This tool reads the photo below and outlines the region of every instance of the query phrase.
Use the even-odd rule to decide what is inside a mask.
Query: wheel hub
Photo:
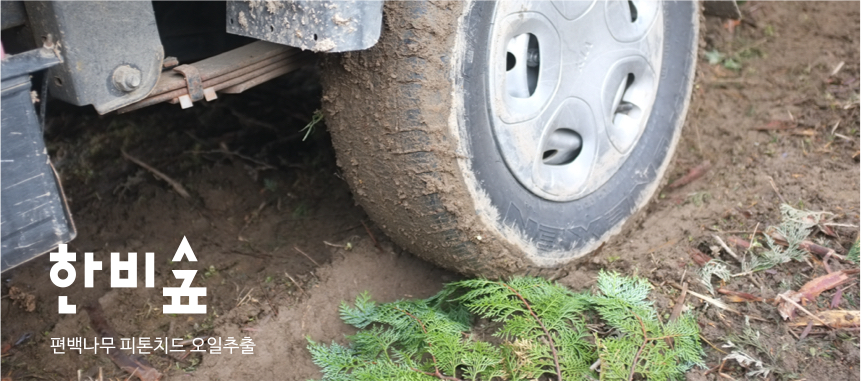
[[[496,143],[507,166],[516,179],[531,192],[545,199],[555,201],[571,201],[587,195],[602,185],[620,168],[643,133],[657,91],[663,46],[663,22],[660,3],[644,1],[572,2],[567,1],[539,2],[500,2],[495,10],[487,74],[491,101],[492,129]]]

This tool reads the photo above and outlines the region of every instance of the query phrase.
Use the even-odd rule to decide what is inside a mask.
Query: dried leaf
[[[36,308],[36,299],[35,295],[26,292],[19,288],[15,286],[11,286],[9,290],[9,297],[13,302],[14,305],[18,306],[28,312],[33,312]]]

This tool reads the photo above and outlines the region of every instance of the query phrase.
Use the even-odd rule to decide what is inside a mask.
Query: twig
[[[838,120],[834,125],[831,130],[830,132],[832,135],[837,131],[835,130],[839,127],[841,120]]]
[[[381,247],[373,234],[369,228],[365,223],[364,221],[361,221],[361,223],[364,227],[367,233],[376,247],[380,253],[384,253]]]
[[[552,337],[540,318],[535,314],[531,307],[531,306],[521,294],[513,288],[502,282],[498,282],[507,288],[517,296],[524,304],[529,312],[543,330],[548,340],[548,345],[550,346],[553,356],[554,363],[556,370],[557,380],[562,381],[562,375],[557,353]],[[645,338],[645,330],[644,332],[644,340]]]
[[[296,246],[294,246],[294,249],[307,258],[317,266],[319,267],[321,265],[318,263],[312,258],[307,254],[301,250]]]
[[[250,157],[239,153],[235,151],[231,151],[223,147],[217,150],[199,151],[189,151],[189,152],[197,154],[217,153],[226,155],[233,156],[240,158],[261,166],[262,169],[266,169],[273,170],[277,168],[272,165],[267,163]]]
[[[246,296],[241,297],[239,301],[236,306],[237,307],[238,307],[244,304],[249,299],[251,299],[251,293],[252,293],[254,289],[253,287],[244,295]]]
[[[699,338],[704,341],[708,344],[714,349],[721,353],[726,354],[727,354],[726,352],[722,350],[717,347],[703,336],[701,335],[703,334],[699,334]]]
[[[142,167],[150,172],[155,176],[166,182],[181,196],[186,199],[190,198],[190,195],[186,189],[178,182],[174,180],[165,174],[159,171],[151,166],[136,158],[131,156],[121,149],[121,152],[124,158]]]
[[[824,326],[831,328],[833,328],[827,323],[826,322],[810,312],[799,304],[792,300],[781,294],[778,294],[777,296],[787,302],[793,305],[797,308],[819,322]]]
[[[731,249],[729,247],[719,236],[715,235],[713,235],[713,236],[724,250],[734,258],[740,263],[743,263],[736,253]]]
[[[135,368],[135,370],[124,380],[127,381],[128,381],[138,372],[139,368]]]
[[[749,317],[751,319],[760,321],[767,322],[768,320],[752,315],[747,315],[736,310],[730,307],[724,303],[719,300],[688,290],[688,293],[696,297],[717,307],[740,315]],[[670,284],[675,287],[681,289],[681,286]]]
[[[781,201],[781,202],[785,204],[787,203],[786,201],[779,191],[772,177],[770,176],[768,176],[769,181],[771,186]]]
[[[243,255],[258,258],[264,259],[268,258],[272,258],[272,256],[267,254],[253,253],[246,253],[236,250],[229,251],[233,254]]]
[[[261,287],[261,291],[262,290],[267,301],[270,307],[273,311],[275,316],[277,317],[279,312],[277,307],[272,303],[272,301],[269,296],[267,291],[266,291],[265,287]]]
[[[832,71],[829,76],[834,76],[842,69],[845,64],[845,61],[840,61]]]
[[[324,244],[328,246],[339,248],[341,248],[343,249],[347,247],[345,245],[341,245],[335,244],[325,241],[323,241]]]
[[[285,276],[304,294],[306,294],[304,290],[292,277],[285,270]]]

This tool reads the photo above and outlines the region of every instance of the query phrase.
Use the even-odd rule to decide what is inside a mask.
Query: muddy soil
[[[84,306],[99,301],[119,338],[250,337],[256,346],[253,354],[158,353],[143,358],[170,379],[231,380],[303,380],[320,376],[305,348],[305,338],[340,342],[352,331],[338,320],[337,305],[368,289],[378,301],[427,297],[460,276],[422,261],[392,244],[356,205],[337,168],[328,135],[320,123],[303,142],[304,128],[319,105],[319,78],[311,68],[242,94],[181,111],[177,105],[159,105],[127,115],[100,116],[51,102],[47,133],[49,150],[62,177],[79,232],[69,251],[93,252],[105,267],[95,273],[93,288],[83,287],[83,263],[76,263],[77,281],[65,290],[52,285],[47,274],[52,264],[46,255],[2,275],[2,377],[14,380],[77,380],[94,378],[125,379],[129,376],[104,355],[88,351],[54,354],[51,337],[95,337]],[[671,182],[708,159],[713,166],[703,177],[677,189],[663,188],[639,223],[586,259],[570,265],[560,282],[576,290],[589,289],[601,268],[647,277],[655,287],[652,296],[662,315],[670,312],[680,293],[670,285],[685,280],[696,293],[708,293],[693,277],[699,267],[690,256],[691,247],[722,258],[738,273],[737,262],[716,246],[713,236],[748,235],[754,230],[779,223],[781,198],[793,206],[832,212],[836,223],[834,238],[819,233],[813,238],[843,253],[859,237],[859,9],[857,3],[796,3],[748,2],[742,6],[746,20],[737,25],[706,18],[694,98],[679,148],[668,176]],[[768,303],[733,303],[734,309],[765,320],[748,322],[764,348],[744,347],[772,369],[767,379],[859,379],[859,331],[816,328],[799,341],[802,327],[790,327]],[[813,257],[809,263],[788,263],[753,276],[735,278],[723,287],[769,298],[825,273],[823,262]],[[728,336],[745,330],[745,318],[710,306],[689,295],[684,302],[698,313],[701,327],[708,367],[719,367]],[[160,288],[180,285],[170,270],[198,269],[194,285],[206,287],[207,315],[164,315],[160,308],[169,302]],[[110,289],[110,252],[138,252],[138,288]],[[169,185],[121,157],[120,149],[173,177],[191,191],[189,200],[178,195]],[[719,369],[689,371],[688,380],[745,378],[746,370],[730,360]],[[859,310],[858,276],[843,292],[837,309]],[[143,287],[144,252],[155,252],[155,288]],[[170,262],[183,237],[187,238],[199,261]],[[57,314],[57,295],[65,295],[79,308],[76,315]],[[825,292],[809,309],[828,310],[834,290]],[[851,266],[831,260],[832,271]],[[11,299],[23,293],[34,298]]]

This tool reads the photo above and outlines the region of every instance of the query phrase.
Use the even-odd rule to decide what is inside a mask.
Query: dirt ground
[[[84,306],[99,300],[108,321],[119,337],[251,337],[256,346],[253,355],[232,354],[162,353],[146,356],[146,360],[172,380],[300,380],[321,377],[305,348],[306,336],[322,342],[340,341],[352,331],[338,320],[338,304],[367,289],[378,301],[428,297],[460,275],[429,265],[392,244],[355,204],[337,168],[328,135],[319,124],[303,142],[304,128],[319,104],[319,73],[309,68],[238,96],[228,96],[181,111],[177,105],[160,105],[129,114],[103,116],[51,102],[47,129],[49,150],[62,177],[78,231],[69,251],[92,251],[105,268],[94,275],[94,288],[83,287],[83,263],[76,263],[78,278],[67,290],[55,287],[47,277],[52,264],[45,255],[2,275],[2,378],[14,380],[84,380],[94,378],[125,379],[129,376],[101,352],[53,354],[51,337],[95,337]],[[819,234],[814,238],[843,253],[859,237],[859,8],[857,2],[748,2],[742,7],[746,20],[737,25],[706,18],[694,98],[679,148],[668,176],[671,182],[708,159],[713,166],[703,177],[677,189],[663,188],[638,224],[588,258],[570,265],[560,282],[578,291],[591,287],[600,268],[647,277],[655,287],[652,297],[662,315],[671,311],[679,292],[669,285],[685,278],[696,293],[708,292],[691,277],[699,268],[689,255],[692,247],[713,255],[714,236],[748,235],[756,228],[780,223],[780,198],[795,206],[835,213],[835,222],[857,227],[835,227],[836,238]],[[859,378],[859,330],[835,331],[817,327],[799,341],[801,330],[782,321],[774,305],[763,303],[735,303],[732,307],[765,321],[750,320],[765,349],[746,348],[773,369],[767,379],[847,380]],[[810,263],[788,263],[750,277],[735,278],[724,287],[769,298],[825,273],[822,262],[813,258]],[[744,330],[745,318],[705,305],[690,295],[685,302],[698,313],[705,347],[708,367],[719,367],[727,336]],[[207,315],[171,315],[160,312],[166,300],[160,287],[179,286],[170,270],[198,269],[195,285],[207,287]],[[110,289],[110,252],[139,252],[139,288]],[[192,198],[182,198],[165,183],[122,157],[119,149],[163,171],[189,189]],[[719,380],[718,371],[737,379],[745,379],[745,370],[729,361],[721,369],[689,371],[689,380]],[[143,252],[155,252],[155,288],[143,288]],[[187,238],[199,262],[170,262],[183,236]],[[836,308],[859,310],[857,274]],[[57,314],[57,295],[65,295],[79,308],[76,315]],[[808,308],[826,310],[833,290]],[[32,303],[11,298],[12,290],[36,297]],[[721,251],[718,255],[739,272],[734,260]],[[832,269],[849,268],[849,264],[830,261]]]

